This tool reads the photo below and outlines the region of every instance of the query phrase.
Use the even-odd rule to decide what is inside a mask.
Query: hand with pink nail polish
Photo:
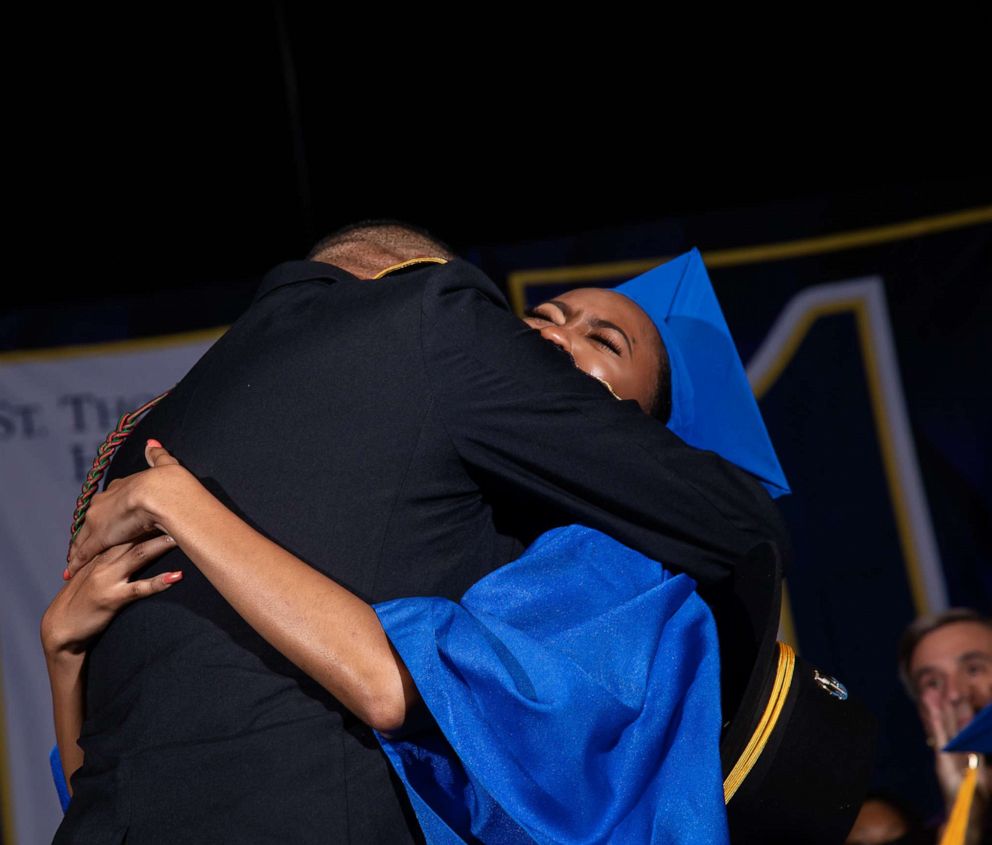
[[[150,578],[131,581],[130,576],[176,546],[173,539],[166,534],[140,543],[126,543],[110,548],[95,558],[62,587],[47,609],[42,619],[41,638],[46,655],[52,656],[59,653],[82,654],[96,635],[103,631],[120,609],[131,602],[165,590],[182,577],[182,572],[168,572]]]
[[[157,440],[148,439],[145,454],[149,469],[111,482],[105,490],[93,496],[83,523],[74,537],[70,546],[66,571],[63,576],[68,581],[96,557],[114,546],[142,541],[167,531],[163,523],[163,514],[179,502],[187,502],[201,486]]]
[[[82,570],[64,584],[45,612],[41,625],[41,636],[51,686],[56,735],[66,781],[71,786],[71,776],[83,763],[83,753],[77,741],[81,733],[84,709],[84,683],[83,667],[87,649],[94,637],[103,631],[118,612],[131,602],[154,595],[168,589],[183,577],[181,571],[167,572],[146,579],[130,580],[130,576],[176,546],[171,536],[162,535],[141,543],[127,543],[115,546],[98,555]]]

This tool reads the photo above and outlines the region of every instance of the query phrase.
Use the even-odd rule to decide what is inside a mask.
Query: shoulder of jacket
[[[470,263],[461,259],[454,259],[442,265],[436,265],[429,270],[424,290],[424,312],[428,314],[448,301],[461,300],[464,296],[481,298],[504,311],[511,310],[505,295],[500,289],[481,269]]]

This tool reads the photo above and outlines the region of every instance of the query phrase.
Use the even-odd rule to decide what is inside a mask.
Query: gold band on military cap
[[[778,664],[770,695],[764,711],[744,750],[724,782],[725,803],[729,802],[756,764],[775,728],[792,684],[796,658],[795,651],[787,644],[778,641]]]

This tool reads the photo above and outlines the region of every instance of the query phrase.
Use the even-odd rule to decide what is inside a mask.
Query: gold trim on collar
[[[757,762],[775,728],[790,689],[795,667],[795,651],[787,644],[778,641],[779,652],[777,669],[771,692],[764,712],[755,730],[738,760],[724,782],[725,804],[729,802]]]
[[[378,280],[394,272],[419,264],[425,263],[444,264],[448,263],[447,259],[436,257],[418,257],[398,263],[384,269],[371,278],[374,280]]]

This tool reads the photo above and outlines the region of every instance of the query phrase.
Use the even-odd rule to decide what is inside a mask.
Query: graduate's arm
[[[183,577],[181,572],[164,573],[147,579],[129,580],[134,573],[174,546],[168,537],[158,537],[141,543],[116,545],[95,557],[85,571],[63,585],[46,610],[42,618],[40,634],[50,682],[56,738],[66,784],[71,793],[71,776],[83,763],[83,752],[77,741],[81,733],[85,712],[85,687],[84,666],[89,645],[125,605],[167,589]]]
[[[691,448],[656,420],[645,415],[634,401],[617,401],[603,385],[574,367],[569,358],[510,313],[500,292],[481,273],[463,262],[452,262],[437,270],[423,300],[422,344],[426,376],[452,442],[463,459],[477,470],[484,484],[537,506],[545,506],[568,519],[595,527],[658,560],[688,572],[703,583],[719,582],[748,550],[764,541],[786,546],[784,527],[774,503],[756,480],[713,453]]]
[[[56,739],[65,782],[71,794],[71,775],[83,765],[84,755],[77,741],[81,734],[84,717],[84,679],[83,670],[85,655],[58,653],[49,654],[46,650],[46,663],[50,683]]]
[[[421,700],[408,671],[389,641],[372,606],[259,533],[215,498],[197,479],[162,448],[150,445],[146,451],[153,468],[116,481],[93,499],[85,522],[72,546],[69,566],[74,578],[85,571],[90,556],[106,545],[158,530],[169,535],[211,583],[256,632],[371,727],[388,734],[407,724],[408,714]]]

